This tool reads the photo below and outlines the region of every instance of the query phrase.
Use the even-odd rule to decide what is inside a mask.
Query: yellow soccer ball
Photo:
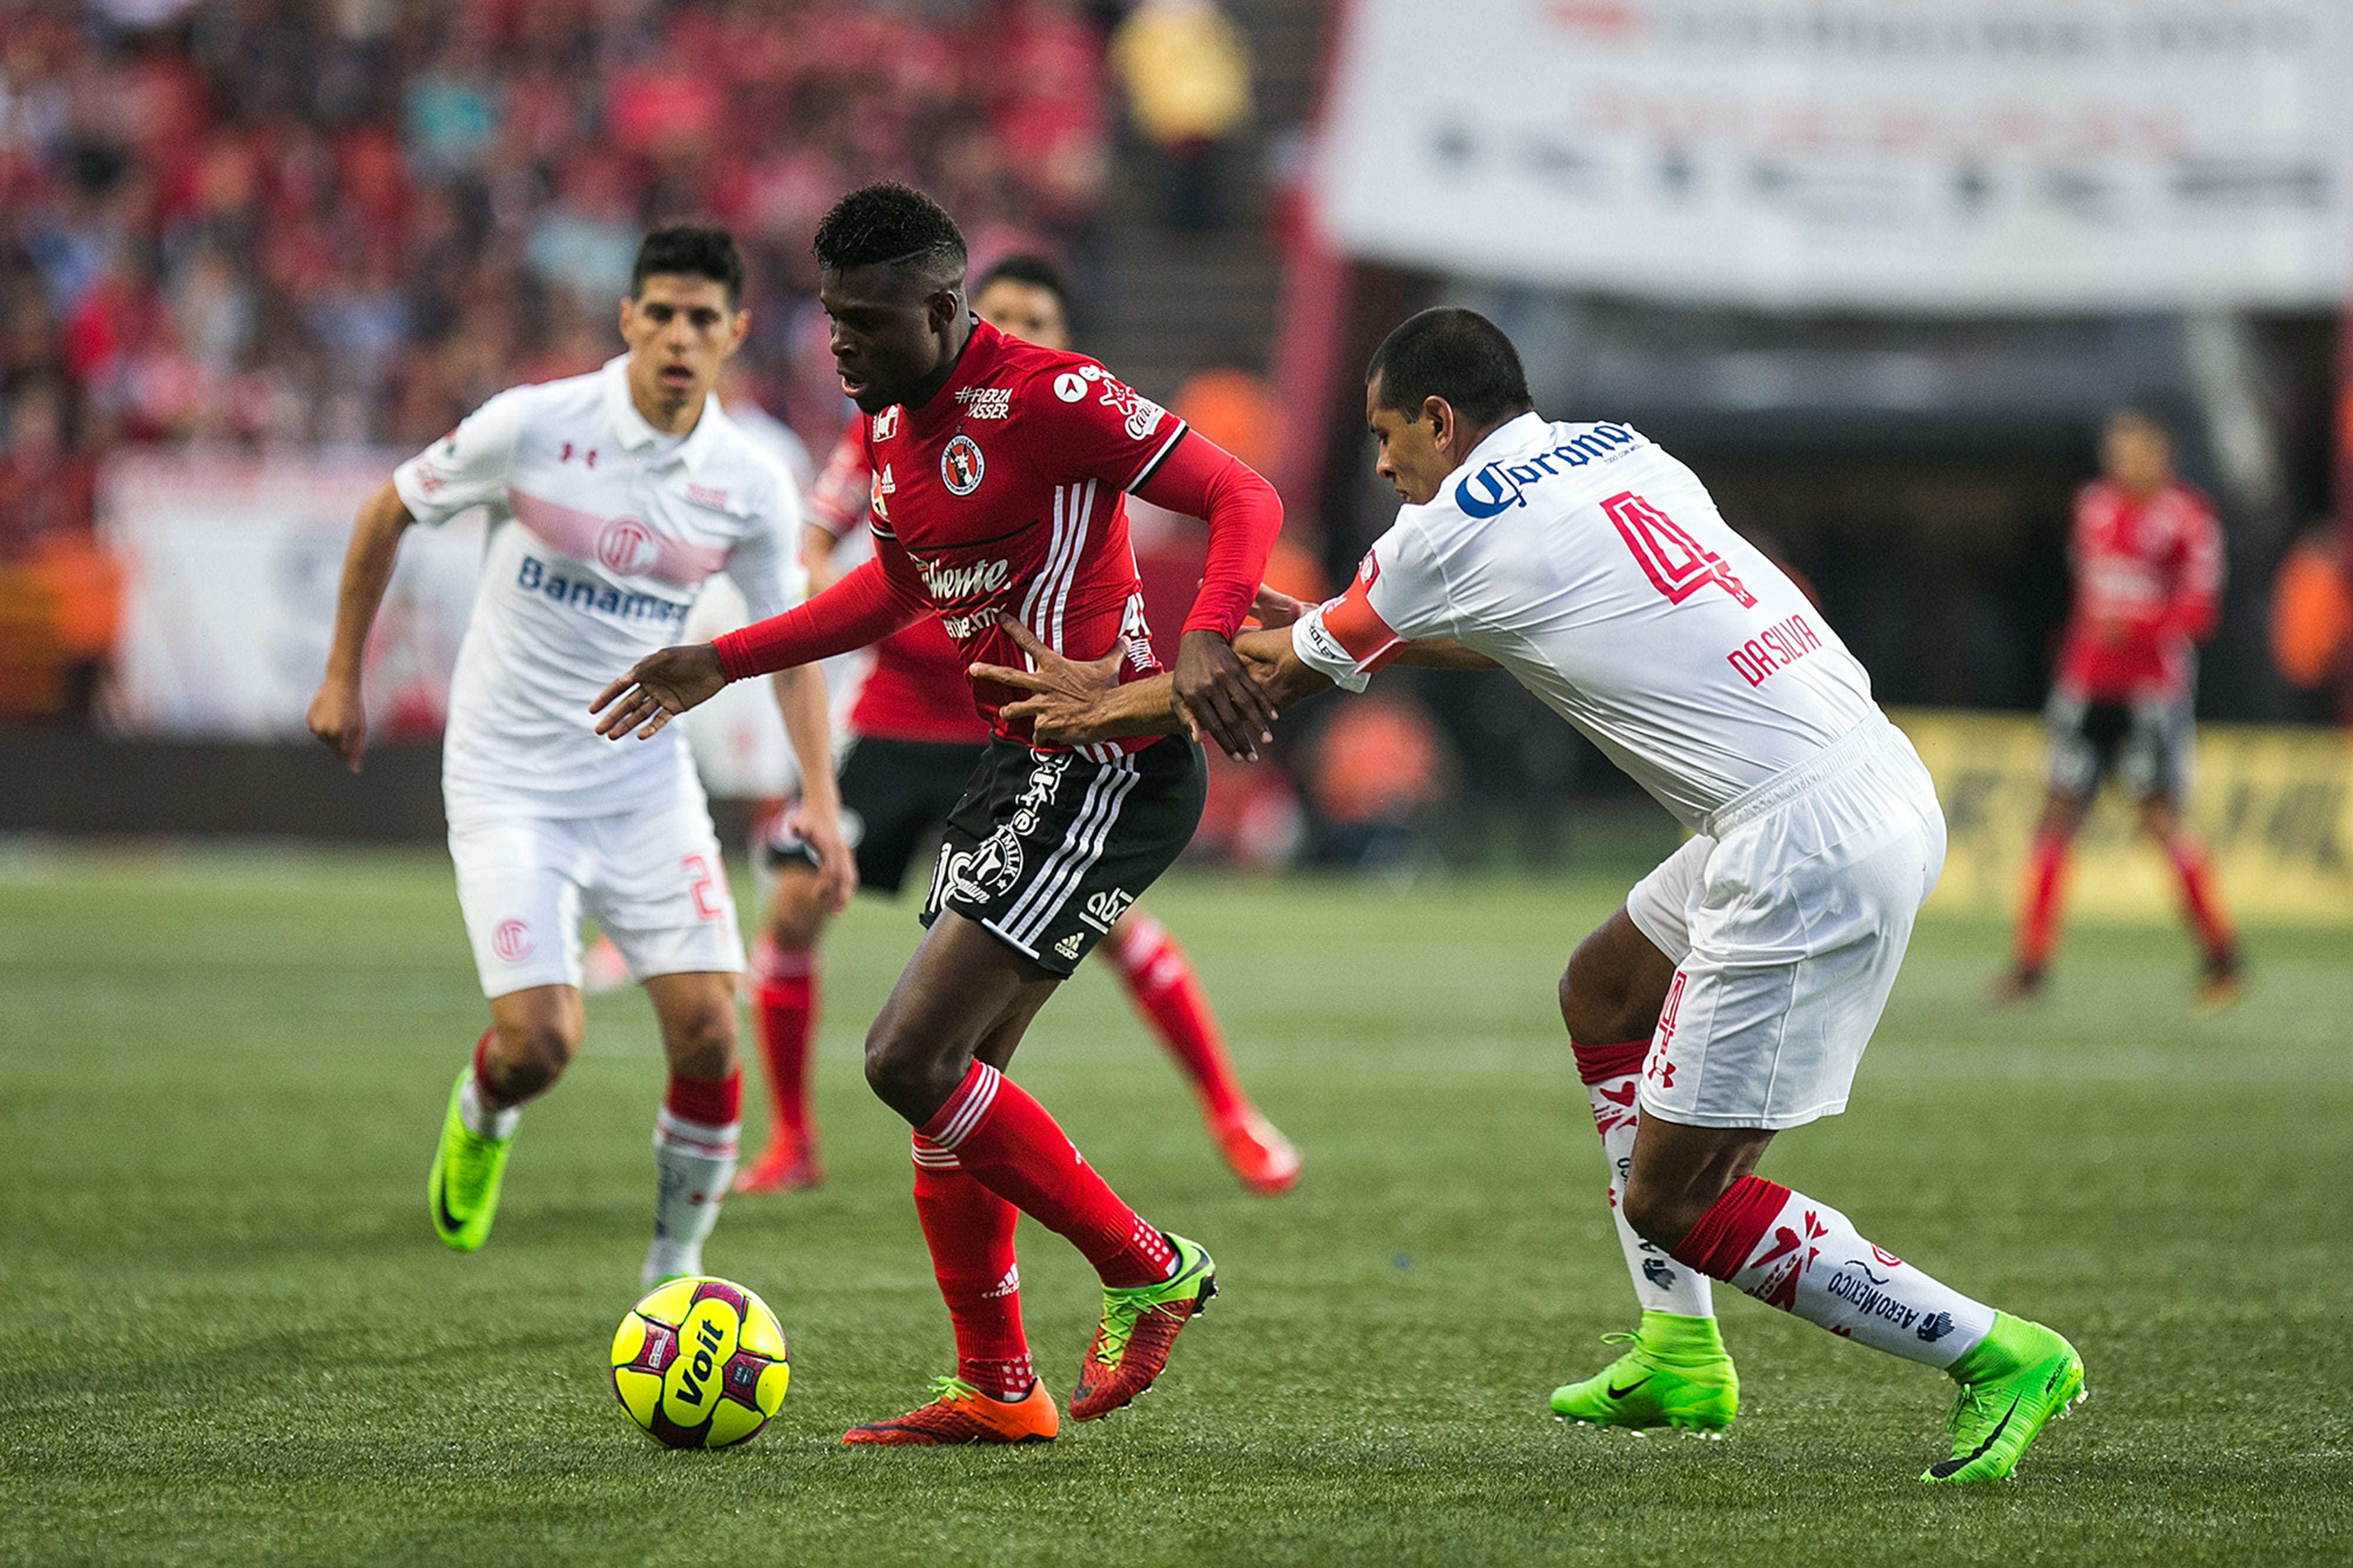
[[[744,1442],[760,1432],[782,1405],[789,1377],[787,1344],[776,1317],[754,1293],[739,1284],[711,1277],[688,1277],[661,1285],[639,1300],[623,1319],[611,1342],[610,1365],[614,1392],[632,1422],[656,1440],[670,1447],[718,1448]]]

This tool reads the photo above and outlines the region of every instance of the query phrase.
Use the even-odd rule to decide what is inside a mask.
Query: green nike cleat
[[[1150,1387],[1164,1367],[1179,1331],[1218,1293],[1213,1258],[1198,1243],[1169,1234],[1166,1238],[1176,1254],[1176,1271],[1165,1281],[1133,1288],[1103,1288],[1103,1310],[1069,1405],[1072,1419],[1081,1422],[1097,1419],[1124,1406]]]
[[[502,1173],[513,1138],[489,1138],[469,1131],[460,1114],[459,1094],[472,1069],[470,1064],[461,1070],[451,1092],[439,1141],[428,1176],[428,1208],[437,1236],[450,1248],[460,1251],[477,1250],[488,1237],[495,1214]]]
[[[1723,1347],[1715,1320],[1644,1311],[1639,1333],[1603,1335],[1603,1343],[1626,1343],[1632,1347],[1601,1373],[1583,1382],[1555,1389],[1548,1402],[1555,1415],[1584,1424],[1637,1428],[1662,1426],[1711,1435],[1719,1434],[1734,1420],[1738,1402],[1738,1379],[1733,1362]]]
[[[1931,1482],[1964,1482],[2011,1478],[2022,1454],[2052,1416],[2064,1416],[2070,1406],[2086,1397],[2083,1361],[2066,1340],[2047,1327],[1998,1312],[1993,1327],[1980,1344],[1953,1364],[1948,1373],[1962,1385],[1950,1419],[1951,1458],[1932,1465],[1920,1479]]]

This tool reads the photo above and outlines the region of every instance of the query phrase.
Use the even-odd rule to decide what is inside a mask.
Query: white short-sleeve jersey
[[[479,505],[489,510],[491,526],[480,587],[454,674],[444,749],[444,794],[452,815],[511,808],[548,816],[599,816],[658,805],[694,784],[683,733],[672,725],[648,742],[597,737],[589,701],[639,658],[682,637],[689,608],[705,580],[724,570],[756,619],[779,614],[804,596],[798,491],[780,464],[738,427],[712,397],[685,438],[661,437],[638,414],[628,391],[625,356],[590,374],[510,390],[491,398],[448,436],[396,470],[393,483],[413,518],[435,525]]]
[[[1649,439],[1624,425],[1548,423],[1531,412],[1492,432],[1428,505],[1408,505],[1365,558],[1350,588],[1294,625],[1293,644],[1302,660],[1353,690],[1412,639],[1453,641],[1492,658],[1589,738],[1693,831],[1706,832],[1715,814],[1875,716],[1867,673],[1788,577],[1725,523],[1696,476]]]

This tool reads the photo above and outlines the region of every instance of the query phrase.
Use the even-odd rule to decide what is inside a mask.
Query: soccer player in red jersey
[[[902,184],[882,182],[846,195],[821,222],[814,243],[840,382],[866,416],[875,556],[797,610],[703,645],[672,647],[641,660],[593,703],[602,734],[648,736],[726,683],[860,647],[935,614],[964,662],[1018,665],[1024,655],[999,618],[1017,617],[1045,647],[1089,661],[1116,652],[1121,679],[1157,675],[1124,519],[1124,492],[1207,521],[1211,540],[1202,584],[1179,645],[1172,686],[1208,736],[1229,752],[1254,755],[1274,715],[1232,647],[1282,521],[1280,501],[1263,479],[1085,358],[1012,340],[967,312],[963,236],[936,203]],[[1000,715],[1014,689],[975,681],[975,701],[993,730],[988,753],[949,820],[923,914],[927,931],[867,1037],[868,1082],[914,1127],[915,1202],[957,1338],[958,1369],[919,1410],[846,1433],[850,1444],[1044,1441],[1059,1426],[1054,1402],[1035,1378],[1019,1322],[1013,1235],[1017,1209],[1072,1241],[1103,1278],[1104,1307],[1069,1405],[1077,1421],[1108,1415],[1152,1384],[1184,1325],[1216,1291],[1212,1258],[1198,1243],[1154,1228],[1114,1194],[1042,1107],[1002,1072],[1034,1016],[1117,917],[1175,858],[1199,820],[1207,774],[1199,746],[1178,735],[1067,747],[1039,745],[1027,722]]]
[[[941,829],[987,751],[990,731],[975,710],[963,661],[934,617],[927,617],[876,644],[873,663],[848,715],[839,781],[846,828],[856,837],[860,886],[895,895],[916,855]],[[767,1146],[736,1180],[738,1193],[781,1192],[812,1185],[821,1178],[808,1110],[809,1051],[820,1004],[813,948],[829,916],[812,852],[787,831],[765,848],[775,873],[764,936],[754,955],[754,1016],[766,1065],[772,1110]],[[1132,908],[1114,921],[1103,946],[1132,999],[1191,1085],[1213,1140],[1234,1173],[1253,1192],[1276,1195],[1296,1184],[1302,1164],[1297,1150],[1250,1102],[1228,1059],[1214,1014],[1183,949],[1148,912]],[[1071,348],[1066,287],[1058,269],[1040,257],[1016,254],[995,263],[972,289],[973,311],[1003,332],[1045,349]],[[819,587],[839,575],[834,562],[846,535],[864,525],[871,489],[862,416],[846,428],[810,498],[805,519],[805,555]]]
[[[2074,503],[2070,547],[2074,597],[2047,716],[2052,742],[2048,787],[2031,852],[2013,967],[1996,988],[1998,1003],[2021,1002],[2040,993],[2054,942],[2061,882],[2067,854],[2103,780],[2112,770],[2137,798],[2140,828],[2162,847],[2179,879],[2184,906],[2205,955],[2197,997],[2203,1007],[2226,1006],[2238,994],[2241,959],[2216,888],[2206,847],[2183,821],[2180,806],[2191,775],[2195,646],[2212,635],[2223,568],[2222,541],[2215,514],[2203,495],[2174,476],[2169,438],[2146,414],[2126,410],[2109,419],[2102,442],[2103,478],[2084,487]]]

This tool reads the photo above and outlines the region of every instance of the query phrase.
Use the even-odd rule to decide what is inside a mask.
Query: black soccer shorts
[[[2050,737],[2049,784],[2053,791],[2071,795],[2089,795],[2111,772],[2137,800],[2181,800],[2190,784],[2194,730],[2189,697],[2123,703],[2094,702],[2063,686],[2053,690],[2046,713]]]
[[[927,851],[989,752],[986,744],[944,743],[853,736],[840,761],[838,778],[843,810],[843,830],[855,853],[861,889],[895,895],[918,855]],[[795,861],[815,868],[815,858],[806,843],[780,827],[765,849],[770,867]]]
[[[1091,762],[1073,752],[1039,753],[1018,742],[996,739],[970,787],[949,816],[922,918],[926,928],[946,909],[968,917],[1051,973],[1066,978],[1143,891],[1176,858],[1198,827],[1206,799],[1207,768],[1198,745],[1174,735],[1108,763]]]

